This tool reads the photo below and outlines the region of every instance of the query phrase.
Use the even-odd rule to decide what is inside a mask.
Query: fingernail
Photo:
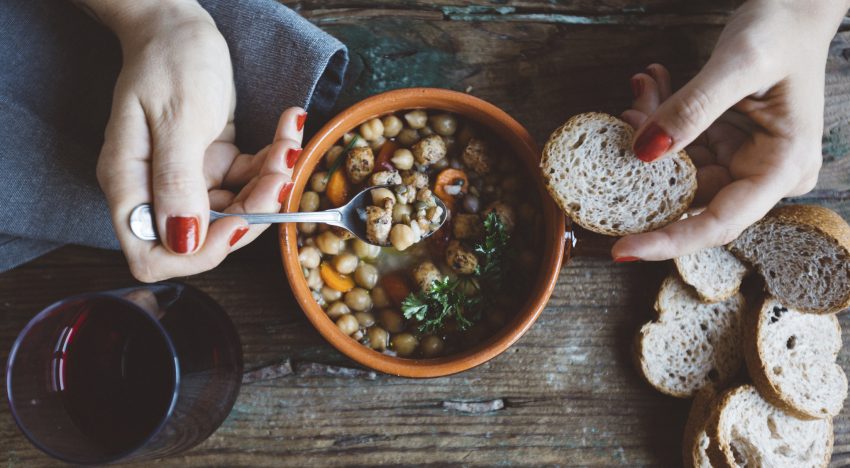
[[[302,148],[292,148],[287,151],[286,158],[286,164],[289,169],[292,169],[299,158],[302,152]]]
[[[634,97],[637,98],[642,94],[643,90],[643,84],[641,79],[637,77],[633,77],[632,79],[631,77],[631,84]]]
[[[279,194],[278,202],[282,204],[291,191],[294,184],[292,182],[288,182],[283,185],[283,186]]]
[[[621,257],[617,257],[612,260],[616,263],[620,263],[633,262],[641,260],[640,258],[633,256],[623,256]]]
[[[197,217],[190,217],[174,216],[168,218],[166,224],[167,242],[172,251],[180,254],[184,254],[193,252],[198,248],[200,231],[199,228],[199,222]]]
[[[634,151],[639,159],[645,162],[651,162],[666,154],[673,144],[673,139],[663,129],[653,122],[639,135],[634,144]]]
[[[301,114],[297,117],[297,129],[298,131],[302,131],[304,127],[308,115],[305,111],[305,113]]]
[[[248,231],[248,227],[240,227],[235,230],[229,242],[229,244],[231,247],[235,245]]]

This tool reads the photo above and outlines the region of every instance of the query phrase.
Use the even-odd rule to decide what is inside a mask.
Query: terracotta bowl
[[[295,169],[293,190],[282,209],[289,212],[297,212],[303,191],[315,167],[326,153],[343,135],[369,119],[397,111],[416,108],[435,109],[453,112],[488,128],[512,148],[515,155],[525,166],[542,203],[540,208],[544,217],[545,243],[536,285],[520,310],[516,311],[514,318],[496,334],[473,348],[457,354],[430,359],[412,359],[389,356],[370,349],[342,333],[312,297],[299,263],[295,224],[281,224],[279,239],[284,267],[294,295],[307,317],[324,338],[345,355],[365,366],[385,373],[407,377],[422,378],[443,376],[461,372],[484,363],[503,352],[520,338],[531,326],[538,317],[549,299],[555,285],[564,254],[565,217],[545,190],[538,166],[540,151],[525,128],[500,109],[482,100],[469,95],[443,89],[423,88],[412,88],[386,92],[366,99],[345,110],[327,123],[307,144]]]

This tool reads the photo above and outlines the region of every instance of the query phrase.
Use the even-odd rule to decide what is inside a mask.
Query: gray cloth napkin
[[[95,167],[110,109],[112,90],[121,65],[120,47],[113,34],[69,3],[52,0],[1,1],[0,82],[0,273],[68,243],[118,250],[119,246],[111,225],[108,207],[95,178]],[[201,5],[208,10],[228,43],[233,61],[237,93],[236,123],[238,148],[251,153],[270,143],[280,112],[291,105],[306,107],[310,114],[308,128],[329,113],[341,89],[348,56],[344,45],[274,0],[200,0]]]

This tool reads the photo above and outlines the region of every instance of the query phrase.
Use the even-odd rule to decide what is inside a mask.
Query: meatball
[[[476,138],[472,138],[467,145],[462,154],[461,158],[465,165],[466,165],[476,172],[483,175],[489,173],[492,164],[491,159],[488,153],[488,149],[485,142]]]
[[[375,245],[387,245],[389,235],[392,225],[392,209],[388,210],[377,206],[368,206],[366,209],[366,220],[367,238],[369,242]]]
[[[371,148],[367,147],[358,147],[350,150],[347,156],[346,163],[346,169],[352,182],[359,183],[363,181],[371,174],[374,167],[374,155]]]
[[[483,214],[485,218],[493,211],[503,224],[508,232],[511,232],[515,226],[515,220],[516,218],[514,209],[506,203],[500,201],[496,201],[491,204],[484,210]]]
[[[481,238],[483,235],[483,227],[481,219],[478,215],[472,214],[458,214],[453,216],[452,221],[452,226],[454,237],[463,240],[473,240]]]
[[[425,166],[432,164],[445,158],[447,153],[447,149],[444,139],[438,135],[431,135],[414,144],[411,149],[415,159],[418,164]]]
[[[460,274],[471,274],[475,272],[478,265],[478,261],[474,253],[462,245],[460,241],[454,240],[448,243],[446,250],[446,261],[450,267]]]
[[[335,226],[330,226],[330,231],[332,232],[343,241],[346,241],[354,238],[353,234],[347,230],[341,227]]]
[[[412,272],[414,280],[422,291],[428,291],[433,282],[441,279],[442,275],[436,266],[431,261],[425,261],[416,267]]]
[[[379,171],[372,174],[370,181],[371,185],[398,185],[402,183],[402,179],[400,175],[397,171]]]
[[[428,177],[426,174],[416,171],[410,170],[412,171],[403,171],[401,174],[402,178],[402,182],[406,185],[411,186],[417,190],[428,186]]]

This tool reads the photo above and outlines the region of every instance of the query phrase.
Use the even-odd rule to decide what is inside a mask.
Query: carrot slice
[[[326,189],[326,194],[329,200],[334,207],[339,207],[343,205],[347,202],[349,194],[349,184],[342,170],[338,170],[333,173],[328,182]]]
[[[399,148],[399,145],[393,141],[387,140],[381,148],[376,158],[374,166],[376,170],[396,170],[390,161],[395,151]]]
[[[326,285],[334,290],[345,293],[349,291],[354,287],[355,283],[349,276],[339,273],[330,265],[324,262],[322,262],[320,266],[320,275]]]
[[[386,292],[388,297],[396,306],[400,306],[402,302],[410,293],[410,289],[402,275],[395,273],[390,273],[383,276],[380,280],[380,284]]]
[[[434,193],[444,202],[449,209],[453,211],[456,199],[454,196],[446,192],[446,187],[452,185],[460,185],[460,193],[467,194],[469,182],[465,172],[461,170],[452,168],[447,168],[439,173],[435,181]]]

